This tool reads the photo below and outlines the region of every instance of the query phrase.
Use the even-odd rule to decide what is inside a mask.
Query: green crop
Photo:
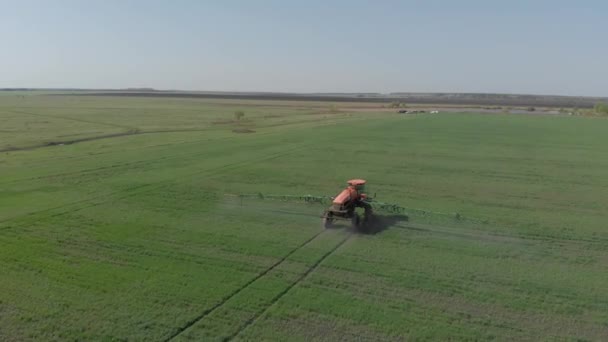
[[[608,304],[608,233],[605,228],[608,209],[608,121],[601,118],[457,113],[405,116],[369,108],[369,112],[353,111],[353,104],[339,104],[340,112],[329,111],[330,103],[30,95],[0,97],[0,313],[0,341],[217,340],[607,340]],[[365,178],[388,211],[378,212],[380,228],[372,234],[353,233],[345,223],[324,231],[319,217],[329,196],[337,194],[349,178]],[[238,120],[233,116],[238,110],[247,114]],[[226,194],[253,194],[241,198]]]

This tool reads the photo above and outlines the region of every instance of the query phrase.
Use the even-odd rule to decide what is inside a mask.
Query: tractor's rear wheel
[[[363,233],[364,234],[368,234],[372,232],[373,230],[373,216],[369,213],[365,213],[360,223],[359,228],[359,232]]]
[[[373,224],[374,216],[373,217],[373,212],[370,210],[366,210],[363,217],[363,224],[365,225],[369,225]]]
[[[359,214],[355,212],[356,213],[353,213],[351,220],[352,228],[354,229],[358,229],[360,225],[361,222]]]

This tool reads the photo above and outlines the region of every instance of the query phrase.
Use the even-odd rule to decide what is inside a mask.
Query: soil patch
[[[245,128],[240,128],[236,129],[233,129],[232,132],[237,133],[255,133],[255,130],[253,130]]]

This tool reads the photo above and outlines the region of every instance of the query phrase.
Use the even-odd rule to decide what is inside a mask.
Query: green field
[[[446,114],[406,116],[394,113],[340,109],[325,103],[29,95],[0,95],[0,236],[0,340],[156,341],[263,340],[608,340],[608,120],[597,118],[517,115]],[[349,178],[365,178],[378,199],[407,207],[409,219],[383,213],[383,228],[375,234],[355,234],[345,227],[323,230],[318,216],[324,207],[312,204],[236,198],[240,193],[335,195]],[[243,120],[235,120],[234,111],[245,111]]]

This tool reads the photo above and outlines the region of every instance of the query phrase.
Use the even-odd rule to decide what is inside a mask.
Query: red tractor
[[[348,186],[339,194],[334,198],[332,204],[322,215],[322,223],[325,228],[330,228],[335,220],[343,219],[344,220],[351,220],[352,227],[356,229],[367,224],[372,218],[372,206],[368,203],[371,199],[363,192],[365,187],[366,181],[361,179],[352,179],[347,182]],[[363,219],[362,221],[358,212],[357,213],[356,208],[364,208]]]

